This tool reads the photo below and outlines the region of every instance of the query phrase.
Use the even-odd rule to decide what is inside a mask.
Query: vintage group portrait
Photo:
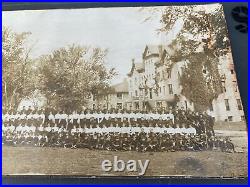
[[[3,11],[2,50],[2,175],[43,175],[82,176],[86,177],[101,176],[198,177],[233,178],[248,178],[248,160],[247,127],[237,80],[224,12],[221,4],[203,5],[94,8],[72,9]]]

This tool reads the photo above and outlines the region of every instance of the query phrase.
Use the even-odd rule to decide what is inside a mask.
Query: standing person
[[[62,111],[60,116],[60,120],[59,125],[62,126],[67,126],[68,124],[68,114],[65,113],[65,111]]]
[[[83,109],[79,115],[80,123],[81,127],[82,126],[86,123],[86,118],[84,110]]]
[[[43,125],[45,122],[46,118],[44,109],[42,109],[39,115],[40,117],[40,121]]]
[[[33,113],[32,117],[34,126],[36,126],[36,128],[39,124],[39,120],[40,116],[38,113],[38,110],[37,109],[33,111]]]
[[[20,122],[20,113],[17,111],[15,114],[15,121],[14,126],[17,126]]]
[[[91,111],[88,109],[87,108],[85,116],[86,120],[86,124],[89,124],[90,122],[90,120],[92,116]]]
[[[40,124],[40,125],[37,129],[38,134],[41,135],[44,133],[45,129],[43,125],[44,124]]]
[[[55,114],[54,119],[55,117],[55,123],[60,124],[61,120],[61,115],[59,111]]]
[[[56,120],[55,117],[52,112],[51,110],[48,117],[48,122],[51,123],[55,123],[59,124],[58,123],[58,118],[56,123]]]

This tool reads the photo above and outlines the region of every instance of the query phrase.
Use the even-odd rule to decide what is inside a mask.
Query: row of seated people
[[[183,135],[179,134],[173,134],[163,133],[165,134],[150,132],[151,133],[140,132],[136,132],[132,134],[128,133],[120,133],[116,132],[108,133],[100,134],[102,133],[91,133],[47,132],[46,133],[42,132],[33,133],[33,132],[16,133],[12,133],[8,131],[4,131],[2,136],[3,138],[3,144],[9,146],[27,146],[46,147],[50,147],[79,148],[98,149],[102,150],[123,151],[138,151],[142,152],[151,151],[196,151],[220,149],[220,150],[228,152],[234,152],[234,145],[227,139],[219,139],[213,136],[209,138],[204,134],[197,135],[191,134],[187,134]]]
[[[55,115],[51,113],[47,116],[47,120],[53,122],[65,123],[74,122],[80,123],[80,121],[86,121],[94,119],[96,119],[98,123],[100,123],[104,120],[117,119],[121,121],[124,119],[128,119],[128,120],[132,119],[139,120],[143,119],[148,120],[157,120],[155,119],[169,120],[171,119],[174,123],[174,118],[173,114],[155,114],[147,113],[149,114],[135,113],[92,113],[88,112],[87,114],[83,113],[79,114],[74,112],[72,114],[68,115],[66,113],[62,112]],[[20,113],[14,114],[2,114],[2,117],[3,121],[13,121],[34,120],[43,120],[43,122],[46,118],[45,114],[43,113],[40,114],[31,112],[33,113],[27,115],[23,113],[24,114],[18,114]]]
[[[116,123],[108,125],[103,124],[103,125],[96,123],[97,124],[93,124],[85,125],[84,126],[78,125],[79,126],[73,125],[72,127],[64,126],[59,127],[57,124],[51,125],[52,124],[45,125],[41,125],[37,127],[33,124],[29,125],[23,124],[19,124],[18,126],[14,126],[13,124],[8,125],[4,124],[2,127],[2,131],[5,132],[10,131],[8,132],[15,133],[24,133],[28,132],[37,133],[47,132],[46,133],[52,132],[56,132],[85,133],[96,133],[100,134],[111,133],[128,133],[130,134],[143,132],[147,133],[147,134],[152,132],[157,133],[181,134],[196,134],[197,132],[195,128],[191,126],[187,125],[184,126],[178,125],[171,126],[162,124],[149,124],[148,126],[144,126],[140,125],[137,122],[133,127],[131,124],[127,124],[123,123],[122,124]]]
[[[166,110],[140,111],[115,110],[91,110],[87,109],[80,112],[75,111],[67,113],[63,111],[59,112],[54,112],[51,110],[29,110],[28,112],[25,110],[19,112],[17,111],[7,111],[2,114],[2,118],[4,122],[15,121],[19,121],[32,120],[36,121],[41,120],[42,122],[47,121],[61,123],[77,123],[79,124],[84,121],[97,120],[98,123],[100,123],[104,120],[116,119],[123,122],[123,119],[128,119],[129,121],[132,119],[136,121],[139,120],[171,120],[174,122],[181,123],[189,121],[193,122],[194,121],[208,121],[212,125],[213,122],[211,117],[205,113],[200,113],[182,109],[178,110],[173,110],[171,109],[167,111]]]

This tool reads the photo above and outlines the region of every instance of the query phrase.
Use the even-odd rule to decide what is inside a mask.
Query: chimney
[[[135,59],[133,57],[132,62],[133,65],[135,63]]]

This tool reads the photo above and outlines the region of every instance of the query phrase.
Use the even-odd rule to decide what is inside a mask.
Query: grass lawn
[[[59,174],[68,175],[86,175],[90,176],[99,175],[107,176],[114,175],[128,175],[138,175],[138,172],[131,173],[125,172],[106,172],[102,171],[101,166],[102,161],[106,159],[113,161],[115,155],[126,162],[131,159],[144,161],[148,158],[150,161],[148,168],[145,174],[147,176],[164,176],[168,175],[173,176],[177,175],[180,176],[186,175],[190,176],[213,177],[217,177],[221,176],[228,177],[247,177],[247,153],[225,153],[217,151],[191,152],[167,152],[149,153],[127,152],[117,152],[81,149],[46,148],[32,147],[9,147],[3,146],[2,163],[2,167],[3,175],[10,174],[44,174],[55,175]]]

